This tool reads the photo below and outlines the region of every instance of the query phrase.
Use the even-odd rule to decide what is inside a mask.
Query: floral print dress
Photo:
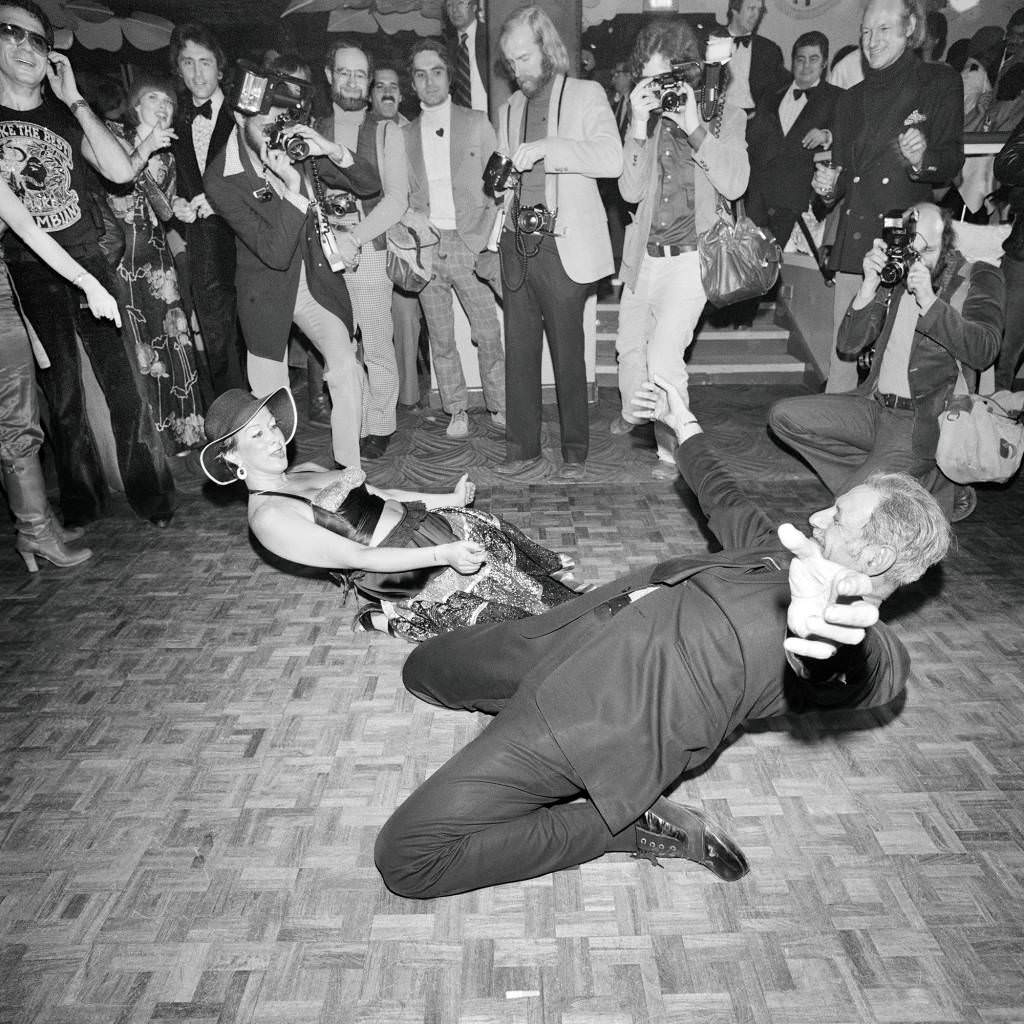
[[[165,150],[154,155],[146,167],[152,183],[139,180],[121,187],[107,184],[106,201],[124,238],[124,248],[113,274],[126,340],[133,348],[138,376],[143,382],[155,424],[168,454],[176,455],[205,444],[202,403],[199,392],[194,345],[188,321],[182,305],[174,263],[162,224],[143,186],[156,187],[166,200],[166,213],[175,194],[175,167],[172,155]],[[122,125],[107,123],[129,151],[133,146]],[[157,206],[165,207],[157,195]]]

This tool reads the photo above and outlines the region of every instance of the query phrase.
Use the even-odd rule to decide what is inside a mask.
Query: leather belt
[[[697,251],[697,244],[671,245],[664,245],[660,246],[652,243],[648,243],[646,249],[648,255],[654,257],[667,257],[680,255],[684,253]]]
[[[911,411],[915,408],[911,398],[889,394],[876,391],[873,396],[876,401],[881,405],[887,408]]]

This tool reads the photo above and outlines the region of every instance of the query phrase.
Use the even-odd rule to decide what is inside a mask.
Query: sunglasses
[[[27,39],[32,49],[43,55],[48,54],[51,48],[50,43],[44,35],[15,24],[5,23],[0,23],[0,40],[18,45]]]

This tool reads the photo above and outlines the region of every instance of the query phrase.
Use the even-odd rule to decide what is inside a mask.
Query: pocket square
[[[907,127],[913,126],[924,122],[927,120],[927,116],[921,113],[919,110],[915,109],[907,116],[903,123]]]

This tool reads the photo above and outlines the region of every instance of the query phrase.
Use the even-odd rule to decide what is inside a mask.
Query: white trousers
[[[698,253],[694,251],[666,257],[644,255],[635,288],[623,287],[619,308],[619,326],[616,341],[618,364],[618,380],[623,418],[630,423],[640,422],[632,415],[632,402],[635,391],[656,373],[671,382],[685,398],[687,394],[688,374],[684,357],[706,302],[706,295],[701,282]],[[666,429],[656,424],[659,458],[667,462],[673,462],[674,440]]]

